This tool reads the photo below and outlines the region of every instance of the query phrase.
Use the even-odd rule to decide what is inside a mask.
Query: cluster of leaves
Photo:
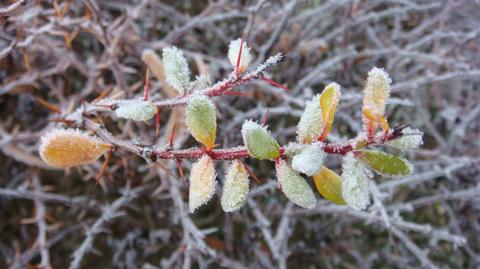
[[[422,132],[409,128],[404,128],[398,139],[387,141],[383,139],[393,132],[385,117],[385,110],[390,92],[390,79],[387,73],[379,68],[374,68],[369,72],[364,91],[362,114],[364,132],[358,135],[347,144],[348,150],[344,152],[341,176],[323,165],[327,155],[325,142],[332,127],[337,107],[341,96],[340,85],[333,82],[327,85],[322,92],[306,102],[306,106],[297,127],[297,140],[283,147],[273,137],[267,127],[252,120],[244,121],[241,132],[245,147],[251,157],[260,160],[274,161],[279,185],[287,198],[297,205],[306,208],[313,208],[317,200],[314,192],[310,187],[304,176],[312,177],[317,190],[326,199],[337,204],[345,204],[354,209],[359,210],[365,209],[370,203],[369,183],[371,170],[384,177],[404,176],[412,172],[412,168],[408,161],[400,157],[381,151],[366,149],[371,144],[386,144],[402,150],[414,149],[422,144]],[[163,59],[167,82],[183,96],[190,95],[185,110],[185,121],[190,133],[204,148],[203,154],[192,166],[189,179],[189,208],[192,213],[212,198],[215,192],[216,180],[216,173],[211,153],[215,146],[217,126],[215,104],[201,90],[209,85],[209,78],[197,77],[195,81],[190,81],[190,72],[187,61],[181,51],[174,47],[163,49]],[[111,147],[105,142],[76,130],[55,130],[44,136],[39,155],[49,164],[58,167],[67,167],[81,165],[95,161]],[[227,168],[221,203],[223,209],[228,212],[239,209],[245,202],[249,192],[249,171],[240,160],[234,159]],[[115,109],[116,117],[142,121],[149,120],[158,113],[158,109],[154,103],[144,98],[140,100],[121,100]],[[228,53],[229,60],[234,68],[234,73],[237,77],[247,70],[252,57],[247,44],[240,39],[231,42]]]

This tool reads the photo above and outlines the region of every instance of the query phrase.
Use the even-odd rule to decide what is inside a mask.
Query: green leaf
[[[322,127],[322,113],[320,105],[320,96],[321,95],[317,94],[310,100],[306,102],[305,109],[300,118],[299,122],[297,126],[297,130],[298,138],[299,142],[308,144],[314,141],[321,135]]]
[[[186,115],[185,122],[190,132],[195,139],[209,149],[213,148],[215,140],[216,134],[216,117],[215,108],[212,102],[205,96],[193,96],[189,101],[186,108],[185,115]]]
[[[276,163],[276,167],[277,177],[283,192],[287,197],[291,201],[297,205],[308,209],[313,208],[316,204],[316,199],[314,194],[312,190],[304,178],[300,174],[295,171],[287,164],[285,160],[279,159]]]
[[[313,176],[314,182],[317,189],[320,194],[325,198],[333,203],[342,205],[345,204],[342,195],[342,178],[337,174],[333,171],[324,166],[322,166],[321,170]]]
[[[378,151],[370,150],[361,150],[355,152],[355,156],[360,160],[366,165],[379,174],[385,176],[403,176],[407,175],[412,172],[412,167],[410,163],[406,160],[402,158],[386,153]]]
[[[270,159],[274,159],[280,156],[280,147],[278,143],[272,136],[270,132],[264,127],[255,122],[249,120],[244,123],[241,131],[244,143],[250,155],[255,158],[261,160]]]

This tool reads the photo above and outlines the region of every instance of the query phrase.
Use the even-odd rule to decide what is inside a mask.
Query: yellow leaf
[[[333,171],[324,166],[322,166],[321,170],[313,176],[315,185],[318,191],[323,197],[332,202],[341,205],[345,204],[342,195],[342,178],[337,174]]]
[[[99,158],[105,152],[110,149],[110,145],[103,143],[97,138],[80,131],[71,129],[55,129],[43,136],[39,152],[42,159],[50,166],[62,168],[78,166],[93,162]]]
[[[341,96],[340,87],[337,83],[333,82],[326,86],[321,95],[320,100],[320,104],[322,112],[322,119],[323,117],[321,140],[323,141],[326,137],[330,131],[332,126],[337,106]]]

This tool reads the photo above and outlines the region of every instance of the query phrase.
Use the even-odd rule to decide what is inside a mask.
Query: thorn
[[[49,110],[54,113],[61,113],[61,110],[56,105],[52,104],[45,100],[41,98],[36,98],[36,101],[41,105],[45,107]]]
[[[176,126],[176,123],[175,123],[172,129],[170,137],[169,146],[172,147],[173,147],[173,143]]]
[[[276,82],[270,79],[263,76],[260,79],[265,81],[274,86],[282,89],[286,91],[289,91],[289,89],[284,86],[283,85]]]
[[[160,123],[160,111],[158,108],[155,116],[155,121],[156,133],[156,137],[160,136],[159,135]]]
[[[246,169],[247,173],[253,178],[256,183],[260,185],[261,184],[262,184],[261,182],[256,175],[252,173],[252,172],[243,161],[240,161],[245,169]]]
[[[103,175],[107,168],[108,164],[111,159],[112,155],[112,150],[108,151],[107,155],[100,171],[96,178],[97,183],[98,185],[99,181]]]
[[[243,38],[240,38],[240,47],[239,52],[237,58],[237,60],[235,70],[237,76],[239,76],[241,72],[240,69],[240,64],[241,58],[243,47]]]
[[[180,175],[180,179],[183,187],[184,186],[187,184],[185,184],[185,180],[183,172],[181,160],[179,159],[175,159],[178,169],[179,175]]]
[[[144,93],[143,100],[146,101],[148,100],[149,92],[149,79],[150,75],[149,74],[150,72],[148,67],[147,66],[146,75],[145,82]]]
[[[265,126],[269,118],[269,109],[268,107],[267,111],[262,117],[260,121],[261,126]]]

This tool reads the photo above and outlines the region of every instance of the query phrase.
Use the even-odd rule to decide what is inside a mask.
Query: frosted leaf
[[[279,159],[276,163],[276,167],[277,177],[282,191],[287,197],[291,201],[297,205],[305,208],[309,209],[313,208],[316,204],[316,199],[314,194],[312,190],[306,181],[299,173],[294,170],[287,164],[285,160]]]
[[[383,152],[371,150],[361,150],[356,152],[356,157],[360,160],[366,165],[377,173],[383,176],[388,177],[404,176],[410,174],[413,170],[412,165],[406,160],[402,158]]]
[[[340,89],[340,85],[334,82],[332,82],[326,86],[322,92],[320,99],[321,108],[322,112],[323,127],[322,142],[326,137],[331,129],[336,111],[337,106],[339,102],[341,94]]]
[[[226,174],[226,178],[223,190],[221,201],[221,205],[224,211],[227,212],[235,211],[243,206],[246,200],[249,190],[249,186],[248,173],[242,164],[239,160],[234,160],[231,164],[227,170]]]
[[[368,178],[365,171],[365,167],[354,157],[352,153],[348,153],[343,159],[342,168],[343,171],[341,176],[343,180],[342,187],[342,195],[343,199],[347,205],[353,209],[358,210],[365,210],[370,203],[370,196],[368,184],[369,179]]]
[[[162,58],[164,66],[166,79],[168,83],[174,88],[182,95],[188,87],[190,82],[190,71],[188,65],[188,63],[183,54],[183,52],[176,47],[168,47],[163,49]]]
[[[118,118],[130,119],[138,121],[145,121],[150,119],[154,117],[157,112],[157,108],[155,104],[149,101],[137,100],[127,100],[120,102],[118,108],[114,111]]]
[[[110,149],[110,146],[97,138],[89,135],[82,131],[71,129],[53,129],[41,137],[41,144],[39,148],[40,157],[49,165],[55,167],[63,168],[84,165],[95,161],[105,152]]]
[[[236,67],[239,53],[240,53],[241,39],[237,39],[230,42],[228,50],[228,56],[229,60],[232,65],[232,66]],[[246,71],[250,62],[252,58],[250,51],[250,48],[248,47],[246,42],[243,42],[242,53],[240,59],[239,70],[237,70],[241,73],[242,73]]]
[[[317,189],[320,194],[326,199],[334,203],[342,205],[345,204],[342,195],[342,183],[343,181],[341,177],[333,171],[324,166],[323,165],[319,172],[313,175],[314,182]]]
[[[316,140],[320,136],[322,128],[322,113],[320,105],[320,94],[316,94],[311,100],[306,102],[306,106],[304,111],[301,116],[300,120],[297,127],[298,140],[303,143],[309,143]]]
[[[309,176],[312,176],[320,170],[323,164],[323,161],[326,155],[324,151],[321,143],[316,143],[309,145],[298,154],[293,157],[292,162],[292,168],[297,171],[305,174]]]
[[[387,145],[391,146],[393,147],[404,151],[416,149],[423,144],[423,132],[417,129],[413,129],[409,127],[407,127],[401,131],[402,135],[400,138],[388,142]]]
[[[241,130],[243,141],[250,155],[257,159],[261,160],[270,159],[274,159],[280,156],[280,152],[279,151],[280,147],[278,143],[272,136],[270,132],[264,127],[253,121],[249,120],[244,122]]]
[[[370,129],[374,129],[380,124],[379,117],[383,117],[385,113],[385,109],[388,98],[390,94],[390,88],[391,80],[388,74],[381,68],[374,67],[368,74],[367,82],[364,89],[363,108],[364,115],[363,116],[363,122],[366,130]]]
[[[199,207],[207,203],[213,196],[215,192],[215,187],[216,183],[215,178],[216,177],[213,162],[211,158],[207,155],[203,155],[197,162],[192,165],[189,181],[190,181],[189,194],[189,209],[191,214]]]
[[[212,102],[205,96],[197,95],[192,97],[188,102],[186,107],[185,114],[185,122],[188,129],[192,135],[197,141],[201,143],[209,149],[213,147],[215,141],[216,133],[216,115],[215,108]]]
[[[304,149],[309,145],[295,142],[289,142],[284,148],[284,155],[288,157],[292,157],[296,155],[301,153],[303,149]]]

